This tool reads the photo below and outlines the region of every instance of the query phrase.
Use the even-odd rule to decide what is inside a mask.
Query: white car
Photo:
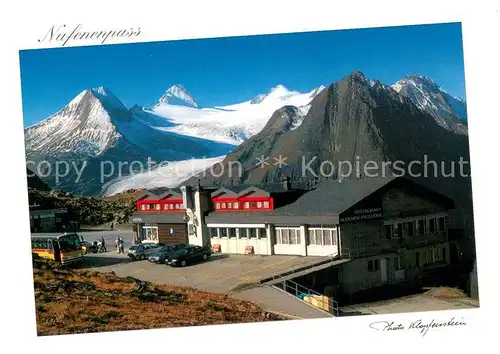
[[[158,252],[159,249],[165,245],[161,244],[137,244],[139,245],[134,245],[130,247],[127,254],[131,259],[136,260],[145,260],[151,255]]]

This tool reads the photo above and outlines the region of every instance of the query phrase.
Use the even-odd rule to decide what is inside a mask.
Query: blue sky
[[[264,93],[280,83],[292,90],[306,92],[320,85],[329,85],[356,70],[362,71],[367,77],[391,84],[406,75],[416,73],[428,76],[453,95],[465,98],[465,86],[463,62],[463,49],[460,23],[396,27],[239,37],[83,47],[20,51],[20,56],[24,125],[29,126],[47,117],[62,108],[81,91],[91,87],[105,86],[115,93],[128,108],[136,104],[150,107],[172,84],[180,84],[187,88],[201,106],[225,105],[248,100],[260,93]]]

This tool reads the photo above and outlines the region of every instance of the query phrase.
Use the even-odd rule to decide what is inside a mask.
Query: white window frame
[[[237,233],[238,228],[232,227],[228,227],[227,230],[227,234],[229,239],[234,239],[238,238],[238,231]],[[234,236],[231,236],[231,230],[234,230]]]
[[[247,228],[239,228],[238,237],[238,238],[243,239],[248,239],[249,237],[249,229]],[[245,232],[245,236],[242,236],[242,230],[246,230],[243,232]]]
[[[320,227],[314,226],[316,227],[308,227],[308,239],[309,245],[326,246],[337,246],[337,239],[338,235],[336,227],[330,227],[318,226]],[[331,242],[330,243],[326,242],[325,235],[325,231],[330,235],[326,236],[329,237]],[[311,233],[315,234],[311,239]],[[322,240],[319,243],[318,240]]]
[[[146,240],[157,242],[159,242],[158,226],[142,226],[142,232]],[[146,233],[147,235],[147,231],[145,230],[155,230],[156,237],[151,238],[147,238]]]
[[[279,244],[290,245],[301,244],[300,229],[300,227],[296,227],[287,226],[283,227],[275,227],[276,239],[276,243]],[[292,243],[291,231],[293,231],[295,235],[293,240],[297,242]]]
[[[210,227],[209,229],[209,233],[211,238],[220,238],[219,228],[214,227]],[[215,230],[216,231],[216,235],[214,236],[212,236],[212,230]]]

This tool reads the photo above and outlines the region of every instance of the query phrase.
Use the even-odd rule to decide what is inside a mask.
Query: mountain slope
[[[467,134],[468,132],[466,124],[467,120],[466,109],[466,102],[451,95],[445,91],[430,78],[420,75],[414,74],[400,80],[392,86],[395,91],[406,97],[410,98],[415,105],[435,118],[439,125],[460,134]]]
[[[45,183],[32,171],[28,168],[27,169],[27,176],[28,188],[34,189],[42,191],[49,191],[50,187]]]

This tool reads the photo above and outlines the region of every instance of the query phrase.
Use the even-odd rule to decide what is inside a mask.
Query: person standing
[[[115,242],[117,253],[120,253],[119,242],[119,237],[117,237],[115,241]]]
[[[104,237],[101,237],[101,252],[107,252],[107,249],[106,249]]]
[[[118,253],[124,253],[124,242],[123,238],[120,237],[119,240],[119,246],[120,252]]]

